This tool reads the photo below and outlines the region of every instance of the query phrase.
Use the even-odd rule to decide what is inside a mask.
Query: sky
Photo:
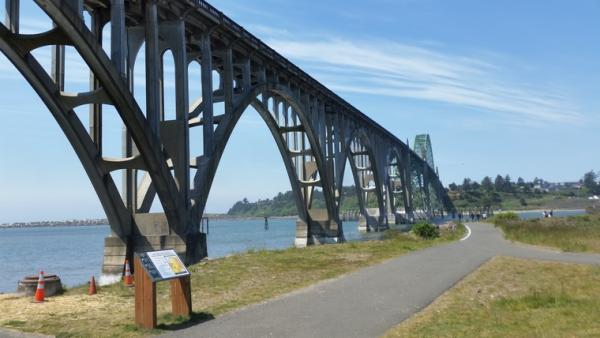
[[[502,1],[454,0],[331,0],[327,1],[265,0],[214,0],[212,4],[401,139],[413,140],[417,133],[431,134],[435,161],[444,184],[462,181],[466,176],[478,180],[487,175],[505,174],[530,180],[537,176],[554,182],[579,180],[587,170],[600,170],[600,160],[597,154],[599,141],[600,89],[600,0],[559,1],[555,0]],[[34,92],[9,62],[0,55],[0,223],[35,220],[104,217],[100,204],[78,159],[53,118]],[[226,212],[233,203],[245,197],[250,200],[265,199],[291,188],[274,141],[257,113],[248,109],[237,127],[226,149],[207,204],[207,212]],[[32,2],[24,1],[21,10],[24,33],[42,32],[52,24]],[[85,90],[88,77],[85,66],[75,53],[69,52],[67,62],[67,91]],[[119,156],[121,128],[116,115],[106,114],[106,156]],[[44,48],[34,52],[46,67],[51,50]],[[143,103],[143,82],[136,85],[136,98]],[[85,109],[77,111],[83,123],[87,124],[87,113]],[[172,102],[172,96],[167,92],[167,102]],[[143,78],[143,73],[136,72],[136,78]],[[191,148],[200,149],[196,141]]]

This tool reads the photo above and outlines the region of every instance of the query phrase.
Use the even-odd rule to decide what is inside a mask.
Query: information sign
[[[154,282],[189,276],[190,274],[181,260],[174,250],[163,250],[159,251],[156,251],[140,253],[138,254],[143,267]]]

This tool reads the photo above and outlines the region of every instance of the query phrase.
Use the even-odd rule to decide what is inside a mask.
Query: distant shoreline
[[[109,226],[107,219],[97,219],[95,220],[80,220],[56,221],[21,222],[9,223],[0,224],[0,229],[30,228],[68,227],[78,227],[101,226]],[[264,220],[264,217],[248,216],[235,216],[223,214],[221,215],[214,214],[203,217],[209,219],[209,221],[243,220]],[[299,216],[271,216],[267,219],[294,219]]]
[[[533,212],[537,212],[542,213],[545,211],[549,212],[550,211],[559,211],[565,212],[573,211],[571,212],[580,211],[586,211],[586,209],[584,208],[578,208],[574,209],[572,208],[566,209],[554,208],[556,209],[549,208],[547,209],[535,209],[515,210],[504,210],[499,212],[513,212],[518,213]]]
[[[0,224],[0,229],[31,228],[62,227],[78,227],[101,226],[109,226],[107,219],[97,219],[95,220],[82,220],[60,221],[21,222],[9,223]],[[224,214],[209,214],[203,218],[208,218],[209,222],[216,221],[241,220],[264,220],[264,217],[256,216],[236,216]],[[551,210],[556,211],[586,211],[586,209],[571,209],[533,209],[511,210],[493,211],[496,212],[513,212],[517,213],[532,212],[538,212],[540,213]],[[268,219],[272,220],[283,219],[295,219],[299,216],[269,216]]]

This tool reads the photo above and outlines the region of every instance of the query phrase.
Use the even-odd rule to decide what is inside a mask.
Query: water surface
[[[48,273],[57,274],[68,287],[87,282],[92,275],[99,276],[101,271],[104,238],[110,234],[110,228],[106,226],[21,228],[0,228],[0,293],[12,292],[16,290],[18,280],[27,275],[36,275],[41,269]],[[210,258],[216,258],[253,249],[281,249],[293,246],[295,238],[295,219],[270,219],[268,232],[264,227],[264,220],[211,220],[208,238],[208,253]],[[358,232],[356,222],[344,222],[344,230],[347,240],[359,240],[367,237]]]

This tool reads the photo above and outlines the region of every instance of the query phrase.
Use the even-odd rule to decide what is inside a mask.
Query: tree
[[[521,177],[519,177],[517,181],[517,185],[520,187],[521,187],[525,186],[525,182],[523,178]]]
[[[495,189],[499,192],[504,191],[505,184],[504,183],[504,179],[501,175],[497,175],[494,182]]]
[[[467,191],[471,190],[471,180],[469,178],[465,178],[463,181],[462,187],[463,191]]]
[[[589,192],[594,194],[598,192],[599,189],[597,181],[597,175],[592,169],[592,171],[585,173],[583,179],[583,185]]]
[[[490,191],[485,193],[480,202],[482,207],[487,208],[489,208],[496,205],[496,206],[500,206],[502,200],[499,194],[495,191]]]
[[[481,187],[486,191],[490,191],[494,189],[494,185],[490,177],[489,176],[485,176],[481,182]]]
[[[458,189],[458,187],[454,182],[449,185],[449,190],[452,191],[457,191]]]
[[[507,174],[504,179],[504,191],[507,192],[513,192],[513,185],[511,181],[511,177]]]

